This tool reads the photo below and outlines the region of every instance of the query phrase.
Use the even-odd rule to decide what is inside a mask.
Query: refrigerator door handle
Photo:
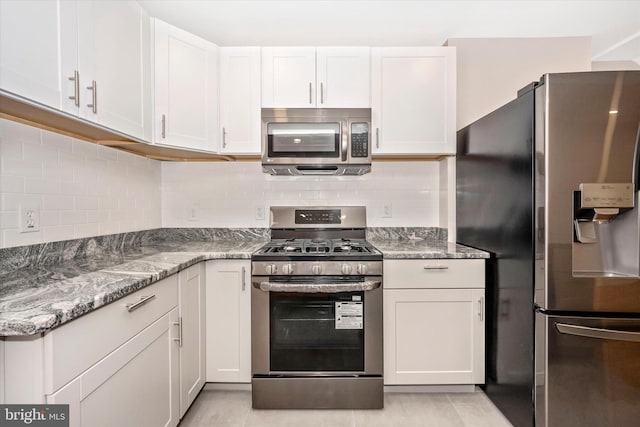
[[[555,326],[558,331],[563,334],[573,335],[587,337],[591,338],[606,339],[622,341],[640,342],[640,332],[631,332],[608,329],[594,328],[560,323],[556,323]]]

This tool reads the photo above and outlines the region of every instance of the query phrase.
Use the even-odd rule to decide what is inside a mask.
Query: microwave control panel
[[[369,156],[369,130],[368,123],[351,123],[351,158],[365,158]]]

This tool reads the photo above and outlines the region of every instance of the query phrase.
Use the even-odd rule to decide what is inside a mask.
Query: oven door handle
[[[357,291],[368,291],[381,287],[381,281],[368,281],[366,280],[362,282],[346,283],[313,283],[301,284],[293,283],[253,282],[254,287],[266,292],[314,293],[333,293]]]

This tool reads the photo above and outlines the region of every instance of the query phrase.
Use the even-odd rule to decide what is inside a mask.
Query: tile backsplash
[[[286,205],[367,205],[368,227],[406,226],[429,227],[440,227],[439,202],[440,198],[439,165],[438,161],[389,162],[377,161],[372,164],[372,172],[359,177],[311,176],[295,177],[273,176],[262,173],[260,162],[162,163],[162,181],[161,190],[163,227],[268,227],[269,206]]]
[[[160,178],[161,171],[160,162],[7,120],[0,119],[0,247],[9,247],[156,228],[161,227]],[[40,231],[21,233],[19,214],[21,207],[39,209]]]
[[[208,228],[245,227],[268,227],[269,207],[277,205],[366,205],[369,227],[441,227],[442,223],[439,205],[443,191],[440,181],[440,167],[438,161],[375,161],[371,173],[358,177],[275,177],[262,173],[260,162],[162,162],[145,158],[0,118],[0,248],[4,248],[166,227]],[[20,208],[39,210],[40,230],[32,232],[20,233]]]

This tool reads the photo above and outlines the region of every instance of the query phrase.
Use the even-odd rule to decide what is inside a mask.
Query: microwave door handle
[[[349,138],[343,134],[341,138],[341,157],[343,162],[347,161],[348,141]]]

